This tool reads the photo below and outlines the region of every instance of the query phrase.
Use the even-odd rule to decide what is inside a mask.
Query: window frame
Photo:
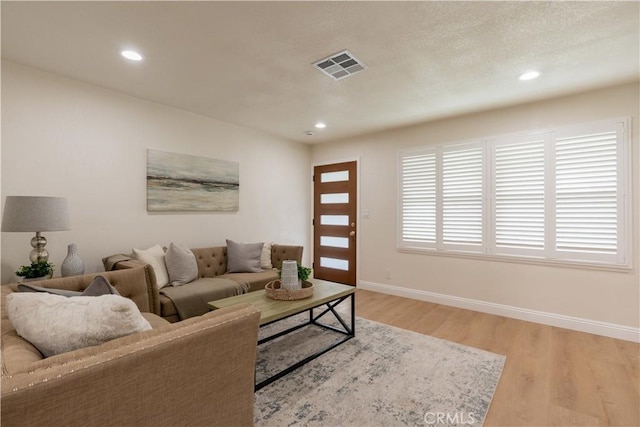
[[[498,261],[588,268],[606,270],[628,270],[632,268],[632,204],[631,117],[623,117],[555,128],[500,135],[471,140],[437,144],[398,150],[397,165],[398,186],[397,199],[397,250],[401,252],[484,259]],[[594,129],[600,131],[607,127],[616,132],[617,212],[617,250],[615,255],[584,253],[573,251],[556,250],[556,244],[555,141],[561,136],[576,136],[587,133]],[[544,138],[544,249],[532,250],[513,248],[507,250],[496,247],[496,215],[495,211],[496,197],[496,147],[509,141],[528,141],[537,138]],[[483,148],[483,210],[482,214],[483,234],[482,244],[477,247],[444,244],[442,238],[442,181],[442,152],[452,148],[480,144]],[[403,242],[403,159],[407,154],[426,152],[436,153],[436,243]]]

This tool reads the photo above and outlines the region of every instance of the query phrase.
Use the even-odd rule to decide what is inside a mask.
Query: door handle
[[[356,233],[354,232],[356,231],[352,231],[348,234],[352,237],[355,236]]]

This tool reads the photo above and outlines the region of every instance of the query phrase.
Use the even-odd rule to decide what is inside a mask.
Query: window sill
[[[547,266],[570,268],[576,268],[624,273],[628,273],[632,271],[632,265],[618,265],[580,261],[564,260],[557,260],[528,256],[493,255],[469,252],[447,250],[445,251],[427,248],[405,247],[397,247],[397,251],[401,253],[410,253],[428,255],[481,260],[488,261]]]

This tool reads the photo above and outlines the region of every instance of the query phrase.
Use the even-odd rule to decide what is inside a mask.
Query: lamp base
[[[29,257],[31,262],[34,263],[41,261],[48,261],[49,253],[45,248],[47,241],[45,237],[41,235],[41,232],[36,232],[36,236],[31,239],[31,245],[34,249],[30,253]]]

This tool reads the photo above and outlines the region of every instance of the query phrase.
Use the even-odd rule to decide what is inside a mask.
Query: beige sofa
[[[198,269],[198,280],[181,286],[186,287],[202,284],[197,282],[201,279],[207,280],[212,278],[226,279],[243,284],[249,292],[263,289],[267,283],[278,278],[277,268],[281,268],[283,260],[295,260],[301,264],[303,246],[274,244],[271,248],[271,261],[274,268],[257,273],[227,273],[227,246],[221,246],[191,249],[196,258]],[[152,296],[150,303],[154,313],[171,322],[176,322],[181,320],[176,306],[172,300],[158,291],[155,285],[156,281],[153,269],[149,269],[149,279],[154,285],[150,291]],[[144,264],[138,260],[129,259],[122,255],[113,255],[102,259],[106,269],[116,270],[133,268]],[[123,261],[113,262],[114,257],[122,257]],[[220,297],[231,296],[230,294],[224,295],[222,293]],[[214,282],[210,286],[219,286]]]
[[[45,358],[30,343],[18,336],[6,313],[6,296],[17,289],[15,284],[1,286],[2,379],[1,388],[1,426],[101,426],[215,426],[252,425],[255,358],[259,318],[259,311],[250,305],[239,305],[173,324],[153,314],[158,304],[152,270],[147,266],[118,271],[103,273],[122,295],[134,301],[154,329],[113,340],[101,345],[89,347]],[[38,286],[83,291],[93,279],[95,274],[39,281]]]

